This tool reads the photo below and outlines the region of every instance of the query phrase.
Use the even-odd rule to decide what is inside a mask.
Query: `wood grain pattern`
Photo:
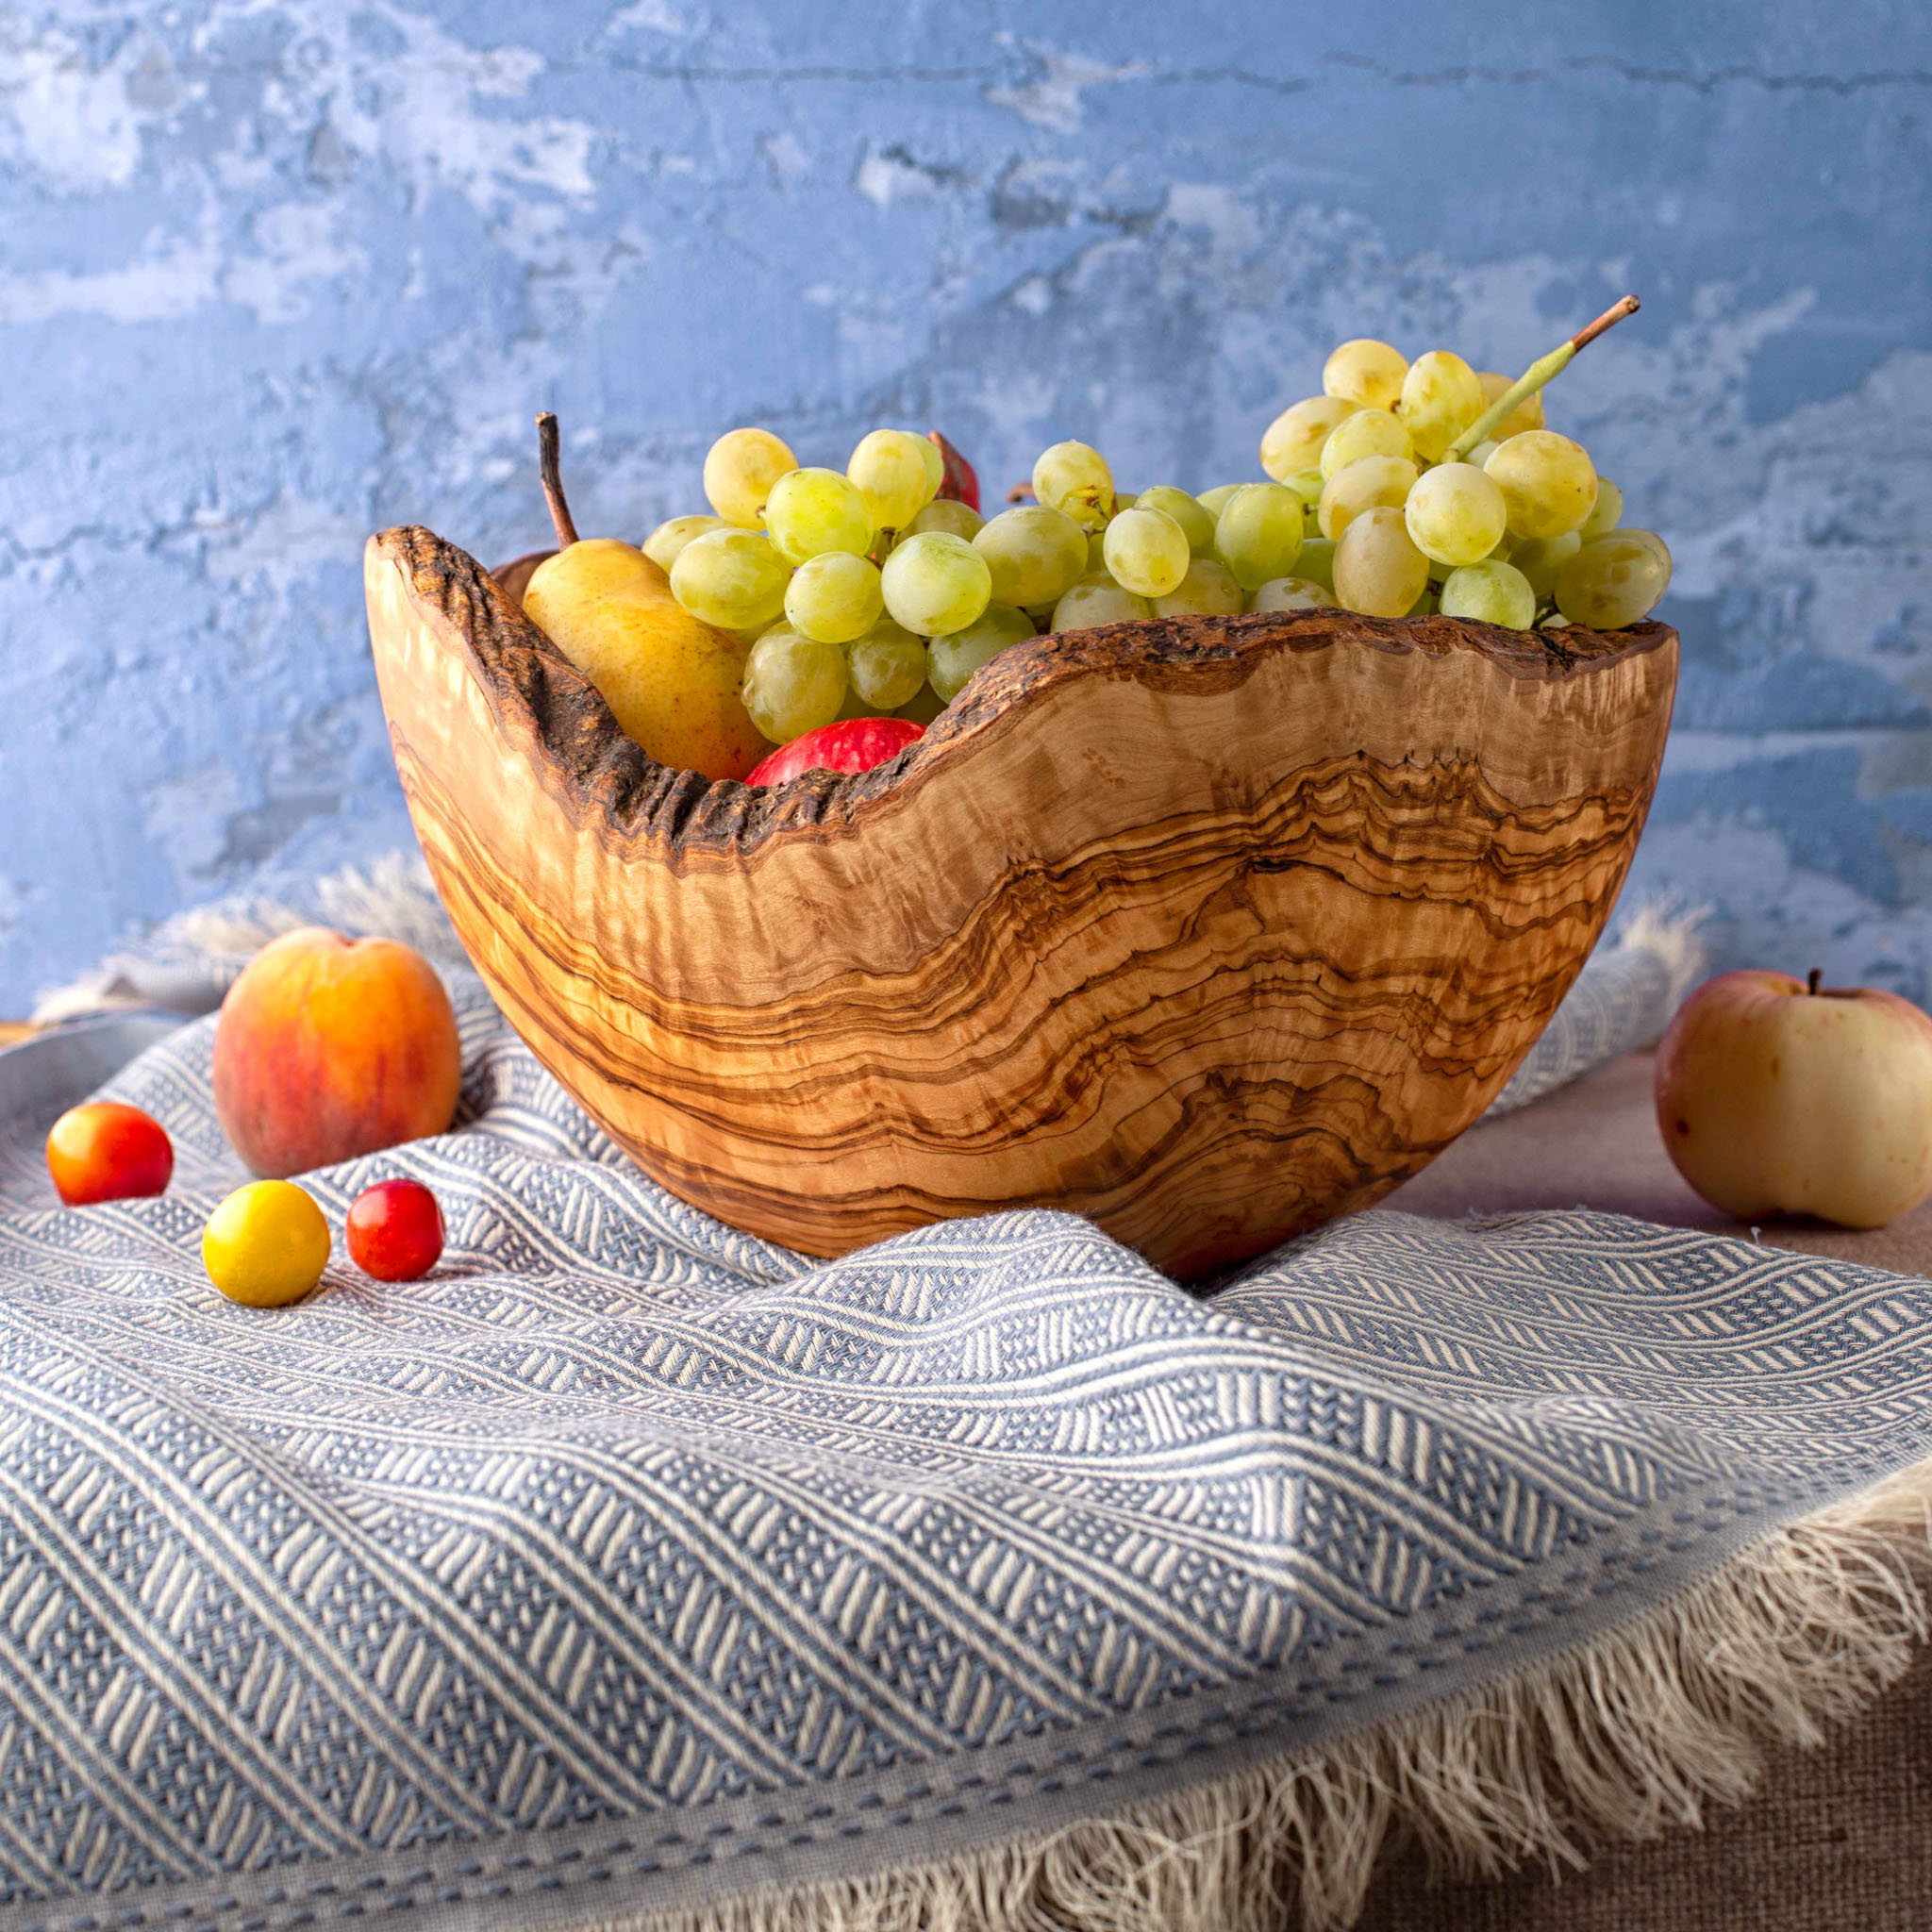
[[[479,970],[533,1051],[654,1177],[724,1220],[813,1254],[833,1255],[936,1219],[1035,1203],[1079,1210],[1180,1278],[1198,1276],[1382,1196],[1463,1131],[1506,1081],[1584,962],[1622,886],[1657,779],[1675,682],[1676,635],[1657,624],[1613,635],[1514,633],[1438,618],[1389,623],[1332,610],[1126,625],[1014,647],[987,666],[916,747],[872,774],[809,775],[766,791],[662,769],[617,731],[602,702],[475,561],[418,527],[371,540],[366,590],[380,687],[414,823],[453,920]]]

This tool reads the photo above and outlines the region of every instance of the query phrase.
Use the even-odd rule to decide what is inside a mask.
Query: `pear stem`
[[[1821,991],[1823,977],[1823,969],[1815,967],[1808,972],[1807,988],[1808,995],[1817,996]]]
[[[558,424],[554,412],[543,411],[536,417],[540,446],[540,473],[544,493],[560,549],[567,548],[579,541],[570,511],[560,477]]]
[[[1640,307],[1637,296],[1627,294],[1568,341],[1534,363],[1460,434],[1445,454],[1445,461],[1459,461],[1527,397],[1537,392],[1573,359],[1577,352]]]

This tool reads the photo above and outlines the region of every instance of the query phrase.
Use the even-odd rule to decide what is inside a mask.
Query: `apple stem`
[[[1807,977],[1807,993],[1815,997],[1820,993],[1824,975],[1823,969],[1815,967],[1809,970]]]
[[[1641,306],[1636,296],[1627,294],[1568,341],[1535,362],[1457,437],[1445,454],[1444,461],[1459,461],[1528,396],[1535,393],[1573,360],[1576,353]]]
[[[535,417],[540,445],[540,473],[543,490],[560,549],[567,548],[579,541],[562,487],[559,463],[559,434],[557,416],[545,410]]]

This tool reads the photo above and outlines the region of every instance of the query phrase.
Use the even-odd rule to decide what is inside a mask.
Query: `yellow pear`
[[[719,778],[743,778],[770,747],[750,720],[740,696],[747,652],[741,641],[701,622],[675,602],[666,573],[638,547],[615,539],[577,540],[556,476],[555,418],[539,418],[545,457],[545,478],[561,548],[534,571],[521,598],[525,615],[599,691],[624,732],[660,763]]]

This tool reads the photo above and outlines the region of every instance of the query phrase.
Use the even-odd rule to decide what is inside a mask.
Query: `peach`
[[[442,1131],[449,1125],[459,1091],[460,1051],[453,1009],[441,979],[425,957],[404,943],[379,939],[350,940],[326,928],[308,927],[277,937],[253,958],[223,1001],[213,1049],[213,1092],[218,1117],[234,1149],[256,1174],[277,1179]]]

